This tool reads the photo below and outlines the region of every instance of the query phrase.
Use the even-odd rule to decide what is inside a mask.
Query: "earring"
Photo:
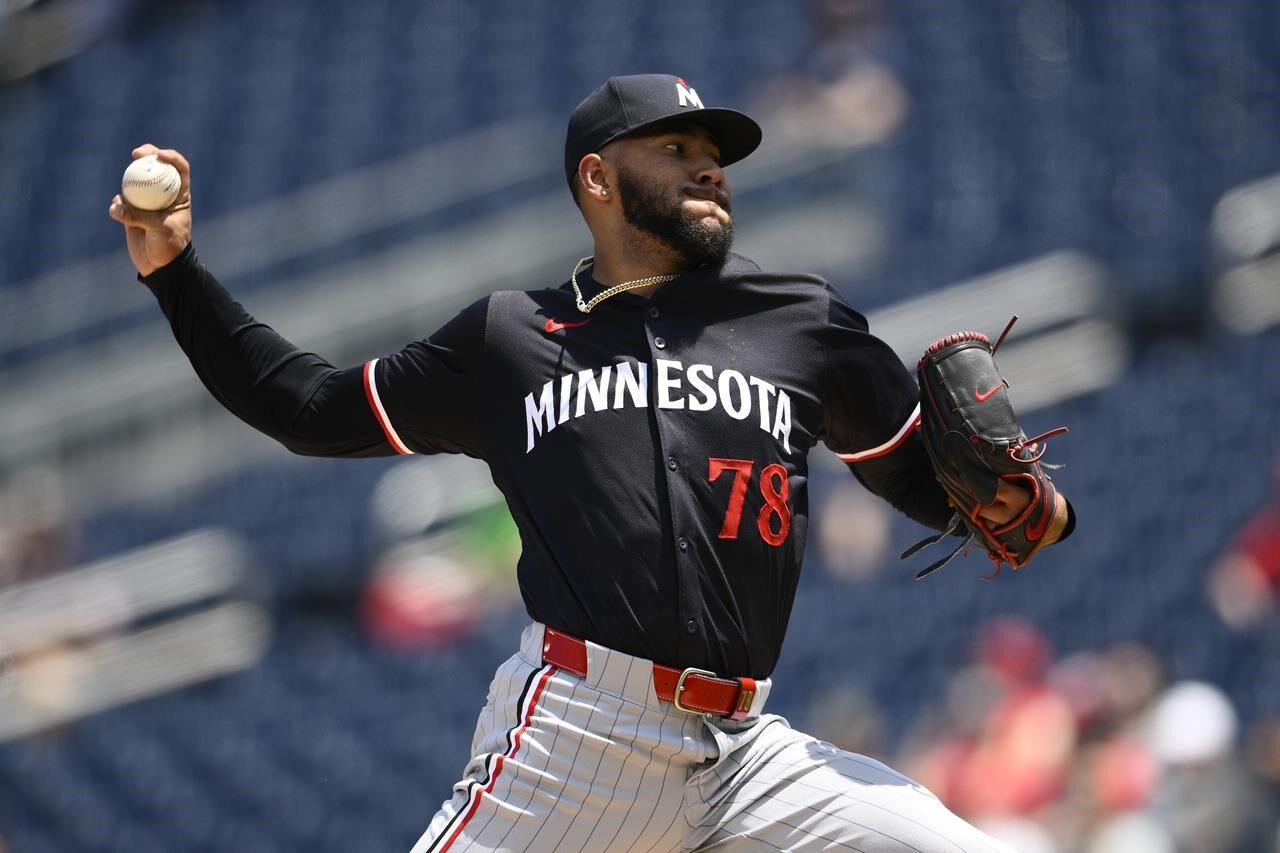
[[[601,196],[606,198],[609,194],[609,190],[606,188],[601,190]]]

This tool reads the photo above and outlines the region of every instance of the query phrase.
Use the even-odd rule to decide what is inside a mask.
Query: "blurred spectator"
[[[1002,688],[1009,690],[1036,683],[1044,676],[1052,660],[1052,650],[1047,640],[1038,629],[1018,617],[1001,617],[990,622],[980,630],[975,643],[975,659],[979,666],[994,677]]]
[[[1149,849],[1140,845],[1159,834],[1147,820],[1134,820],[1150,803],[1159,781],[1159,768],[1154,756],[1137,734],[1162,682],[1160,663],[1147,649],[1133,644],[1123,644],[1098,652],[1084,652],[1068,657],[1053,667],[1047,679],[1072,710],[1077,724],[1077,744],[1061,795],[1040,816],[1065,849],[1111,851]],[[1153,841],[1151,851],[1172,850]]]
[[[801,134],[807,139],[835,148],[858,148],[887,140],[904,122],[909,108],[905,86],[883,57],[884,25],[880,4],[874,0],[819,0],[814,7],[814,43],[802,75],[780,77],[766,87],[755,108],[770,116],[770,126],[780,133]]]
[[[1055,800],[1065,786],[1076,741],[1076,722],[1070,704],[1044,680],[1052,655],[1048,642],[1034,627],[1019,619],[1005,616],[982,627],[975,645],[975,666],[957,675],[951,692],[953,728],[920,757],[916,774],[919,779],[959,813],[987,825],[997,819],[1031,814]]]
[[[1068,657],[1054,665],[1049,672],[1048,680],[1070,706],[1079,726],[1086,729],[1104,724],[1109,711],[1106,685],[1109,669],[1107,661],[1101,654],[1094,652],[1083,652]]]
[[[518,531],[484,467],[464,458],[433,457],[408,460],[387,471],[370,498],[374,523],[389,546],[372,568],[362,599],[362,616],[373,637],[392,647],[406,649],[457,643],[493,612],[510,608],[518,598],[513,576],[520,543]]]
[[[1137,643],[1120,643],[1105,651],[1104,687],[1106,704],[1103,715],[1107,727],[1119,731],[1132,730],[1139,725],[1154,703],[1165,682],[1164,666],[1151,650]]]
[[[882,760],[887,760],[885,749],[885,725],[879,709],[869,695],[853,687],[841,686],[818,693],[812,701],[804,730],[842,749]]]
[[[1267,718],[1254,727],[1250,737],[1250,765],[1246,768],[1236,748],[1238,721],[1234,707],[1220,689],[1200,682],[1182,682],[1162,691],[1163,667],[1151,650],[1132,642],[1075,654],[1055,664],[1048,641],[1034,627],[1017,618],[1002,617],[982,627],[975,642],[973,664],[953,676],[940,719],[926,707],[899,763],[955,810],[1023,853],[1280,853],[1280,717]]]
[[[1249,759],[1250,768],[1256,777],[1268,789],[1270,797],[1274,804],[1276,813],[1280,816],[1280,711],[1273,711],[1272,714],[1256,721],[1250,728],[1247,738],[1248,747],[1245,752]]]
[[[362,598],[362,612],[366,625],[375,637],[390,646],[407,649],[451,644],[468,636],[471,629],[481,620],[486,610],[482,586],[468,566],[419,543],[409,543],[386,553],[376,565]]]
[[[1234,752],[1239,720],[1229,700],[1217,687],[1201,682],[1181,682],[1170,687],[1159,699],[1153,713],[1148,736],[1152,750],[1163,764],[1163,775],[1152,811],[1171,834],[1177,853],[1255,853],[1267,850],[1274,841],[1275,825],[1262,789],[1245,771]]]
[[[1212,568],[1207,583],[1208,597],[1216,612],[1227,625],[1237,630],[1246,630],[1257,626],[1276,610],[1277,590],[1280,585],[1280,463],[1276,463],[1273,474],[1275,490],[1272,500],[1255,512],[1238,532],[1227,550]]]
[[[1159,767],[1150,750],[1141,741],[1127,735],[1121,735],[1100,744],[1092,751],[1091,759],[1087,764],[1093,796],[1093,805],[1098,813],[1121,815],[1142,810],[1150,803],[1159,782]]]
[[[1264,798],[1271,825],[1272,847],[1265,848],[1271,853],[1280,853],[1280,717],[1274,713],[1257,721],[1250,727],[1244,752],[1247,759],[1248,767]]]
[[[817,543],[823,566],[841,581],[856,582],[869,578],[886,563],[890,529],[890,516],[885,502],[872,496],[843,472],[818,508]]]
[[[34,467],[20,471],[0,488],[0,588],[35,579],[71,566],[77,561],[79,542],[78,527],[72,515],[62,479],[55,469],[47,467]]]

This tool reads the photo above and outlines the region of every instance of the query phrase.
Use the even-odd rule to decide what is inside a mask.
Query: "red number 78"
[[[773,463],[763,469],[760,476],[759,485],[764,503],[757,517],[757,527],[761,537],[767,544],[778,547],[786,540],[790,525],[790,513],[787,501],[789,494],[789,482],[786,470],[781,464]],[[726,471],[734,471],[734,478],[726,513],[719,535],[720,539],[737,539],[743,507],[754,465],[754,460],[710,458],[708,480],[713,483]],[[773,530],[773,517],[777,518],[777,531]]]

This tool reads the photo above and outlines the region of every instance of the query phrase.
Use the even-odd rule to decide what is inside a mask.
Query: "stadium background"
[[[106,207],[133,146],[148,141],[182,150],[193,162],[197,245],[205,261],[261,319],[343,365],[400,347],[488,289],[556,285],[589,247],[558,170],[564,123],[571,108],[609,74],[662,71],[685,76],[708,104],[744,107],[765,126],[765,147],[728,174],[738,194],[739,250],[769,266],[826,274],[909,360],[926,341],[961,326],[998,332],[1012,310],[1023,315],[1002,361],[1029,430],[1071,425],[1051,451],[1081,517],[1078,535],[1025,571],[983,584],[977,555],[917,584],[895,553],[920,534],[867,499],[824,450],[813,463],[813,542],[770,710],[917,774],[961,811],[1029,851],[1264,851],[1280,849],[1280,617],[1270,610],[1276,571],[1280,305],[1280,7],[1273,3],[1025,0],[530,2],[20,0],[0,5],[0,785],[0,849],[15,851],[408,850],[462,767],[489,677],[525,622],[510,576],[515,541],[482,468],[462,459],[332,461],[293,459],[206,401],[146,290],[137,285]]]

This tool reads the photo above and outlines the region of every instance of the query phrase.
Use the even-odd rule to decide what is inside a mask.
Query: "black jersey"
[[[530,617],[627,653],[679,667],[696,666],[727,675],[768,677],[777,660],[803,561],[807,524],[807,452],[820,440],[842,457],[871,488],[924,522],[940,527],[950,514],[914,433],[919,414],[915,381],[894,353],[830,285],[815,276],[765,273],[741,256],[684,274],[648,298],[625,294],[604,300],[589,315],[578,312],[570,288],[494,293],[469,306],[429,338],[358,368],[337,370],[313,354],[302,352],[253,319],[221,289],[188,249],[177,261],[147,278],[201,379],[227,408],[297,452],[343,456],[460,451],[486,461],[522,535],[518,582]],[[587,299],[602,286],[584,281]]]

